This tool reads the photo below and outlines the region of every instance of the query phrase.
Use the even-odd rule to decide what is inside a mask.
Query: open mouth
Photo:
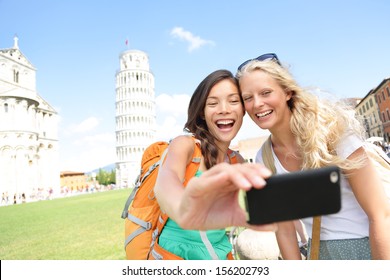
[[[255,115],[259,118],[263,118],[266,117],[272,113],[273,111],[274,110],[270,110],[260,113],[259,113]]]
[[[230,119],[228,120],[220,120],[216,121],[216,125],[221,129],[225,129],[233,127],[233,126],[235,122],[235,121]]]

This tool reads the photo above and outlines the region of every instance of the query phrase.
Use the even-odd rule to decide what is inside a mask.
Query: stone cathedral
[[[40,193],[49,192],[53,194],[59,193],[60,181],[57,123],[58,114],[38,93],[36,87],[36,69],[20,50],[18,44],[18,38],[15,36],[13,48],[0,49],[0,191],[3,197],[2,204],[7,198],[7,203],[17,203],[37,199],[36,195]]]
[[[128,50],[121,53],[119,57],[120,63],[120,67],[116,74],[116,114],[115,118],[116,122],[116,184],[120,187],[132,187],[135,180],[139,173],[142,155],[146,147],[155,141],[156,127],[156,111],[154,83],[154,76],[150,69],[148,55],[140,50]]]

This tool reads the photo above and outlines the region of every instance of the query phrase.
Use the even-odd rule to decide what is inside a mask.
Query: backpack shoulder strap
[[[195,176],[195,175],[198,170],[201,159],[201,152],[200,145],[199,141],[192,137],[194,141],[194,150],[191,162],[187,165],[184,182],[184,186],[186,186],[188,182],[191,178]],[[155,242],[156,242],[168,219],[168,215],[162,212],[161,213],[158,220],[156,228],[153,233],[152,236],[152,241],[151,248],[153,248]]]
[[[140,173],[137,177],[135,181],[135,184],[133,189],[125,204],[124,208],[121,215],[122,219],[126,219],[128,216],[128,210],[130,205],[134,199],[137,192],[144,180],[163,162],[166,155],[168,149],[166,147],[160,158],[157,162],[150,166],[148,170],[143,174],[142,167]],[[167,144],[169,143],[161,141],[151,144],[148,148],[152,147],[154,145],[158,145]]]
[[[387,165],[390,166],[390,159],[381,148],[374,144],[366,141],[364,144],[364,147],[369,156],[375,160],[380,162],[384,167],[387,163]]]
[[[202,155],[201,153],[200,142],[194,137],[192,137],[192,138],[194,142],[194,151],[193,153],[191,162],[187,165],[185,176],[183,184],[186,186],[188,182],[191,178],[195,176],[196,172],[198,171],[201,160]]]
[[[265,166],[272,171],[272,174],[276,174],[276,170],[274,162],[274,160],[272,152],[272,149],[271,134],[267,139],[262,146],[262,155],[263,161]]]
[[[319,259],[320,243],[321,222],[321,216],[315,216],[314,218],[313,216],[312,235],[311,246],[310,250],[310,254],[309,259],[312,260],[317,260]]]
[[[233,150],[229,149],[228,148],[228,153],[227,153],[229,158],[230,164],[234,164],[238,162],[237,157],[237,152]]]
[[[122,212],[121,218],[124,219],[126,219],[128,215],[128,211],[129,207],[135,196],[139,188],[139,184],[136,184],[127,200],[125,204],[124,208]],[[138,177],[137,180],[138,182]]]

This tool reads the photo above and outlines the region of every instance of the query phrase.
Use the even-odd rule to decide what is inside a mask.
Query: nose
[[[254,96],[254,107],[258,108],[259,107],[263,106],[264,105],[264,101],[263,98],[262,98],[258,96]]]
[[[220,113],[224,114],[229,113],[230,113],[231,109],[231,107],[229,103],[227,102],[221,102],[220,105],[219,109]]]

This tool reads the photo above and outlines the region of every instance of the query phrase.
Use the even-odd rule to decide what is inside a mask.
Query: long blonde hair
[[[345,170],[355,169],[361,167],[364,162],[364,158],[353,161],[339,157],[336,152],[336,148],[341,138],[347,133],[353,133],[359,136],[363,139],[364,131],[363,127],[360,122],[356,119],[353,109],[349,107],[341,102],[334,102],[327,99],[321,99],[313,93],[299,86],[287,69],[270,60],[262,61],[253,60],[240,69],[235,76],[240,80],[243,75],[257,70],[262,71],[274,78],[283,89],[287,92],[291,92],[292,98],[287,102],[292,114],[290,121],[290,129],[296,140],[302,160],[302,169],[307,169],[318,168],[330,165],[336,165]]]

